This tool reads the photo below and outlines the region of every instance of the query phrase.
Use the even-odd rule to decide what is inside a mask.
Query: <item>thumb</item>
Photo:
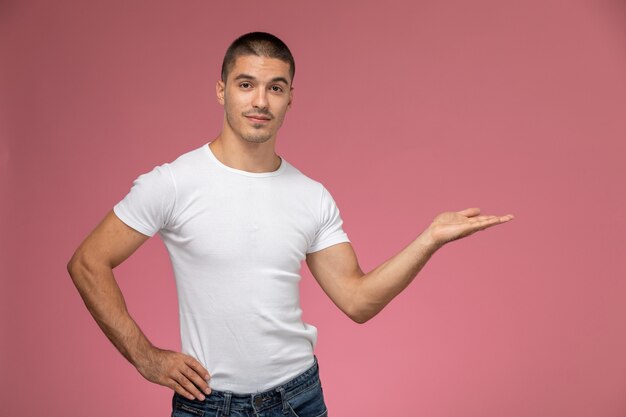
[[[457,213],[467,217],[472,217],[476,216],[480,214],[480,209],[478,208],[468,208],[458,212]]]

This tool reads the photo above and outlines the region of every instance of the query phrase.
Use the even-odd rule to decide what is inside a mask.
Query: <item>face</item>
[[[291,78],[289,74],[289,64],[278,59],[248,55],[238,57],[225,82],[219,80],[216,87],[218,101],[225,107],[225,119],[222,134],[232,134],[248,142],[263,143],[275,137],[283,122],[286,112],[290,108],[292,100]]]

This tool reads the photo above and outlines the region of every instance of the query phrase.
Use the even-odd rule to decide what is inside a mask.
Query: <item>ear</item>
[[[216,92],[217,100],[219,104],[224,105],[224,99],[225,85],[224,81],[220,80],[218,80],[216,84]]]
[[[287,108],[289,110],[291,108],[293,100],[293,93],[294,87],[290,87],[289,96],[289,100]]]

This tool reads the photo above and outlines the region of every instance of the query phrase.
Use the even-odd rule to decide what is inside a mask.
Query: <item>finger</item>
[[[489,216],[480,216],[476,218],[479,220],[485,220],[492,224],[503,223],[511,220],[515,217],[513,215],[509,214],[510,215],[500,216],[491,215]]]
[[[187,356],[185,362],[192,369],[205,380],[209,380],[210,376],[208,372],[203,366],[203,365],[194,358],[190,356]]]
[[[194,400],[195,398],[193,394],[188,391],[176,380],[172,378],[170,378],[167,385],[176,392],[180,395],[190,400]]]
[[[187,393],[191,394],[191,399],[196,399],[203,401],[205,397],[198,389],[188,378],[185,374],[181,373],[174,378],[177,382]]]
[[[495,216],[480,216],[476,218],[476,222],[472,226],[477,230],[483,230],[490,227],[494,226],[498,224],[504,223],[512,219],[514,217],[510,215],[504,216]]]
[[[498,217],[491,215],[483,215],[481,216],[476,216],[469,219],[470,223],[479,223],[487,221],[490,221]]]
[[[457,213],[467,217],[472,217],[476,216],[480,214],[480,209],[478,208],[468,208],[461,211],[458,211]]]
[[[187,379],[193,383],[197,388],[201,390],[208,396],[211,392],[206,380],[202,377],[192,368],[189,367],[183,370],[183,372]]]

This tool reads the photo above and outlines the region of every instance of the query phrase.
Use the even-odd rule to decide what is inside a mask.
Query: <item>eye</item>
[[[282,92],[283,90],[280,86],[276,85],[275,85],[271,87],[271,90],[274,92]]]
[[[245,89],[252,87],[250,86],[252,85],[248,82],[242,82],[241,84],[240,82],[240,87],[241,87]]]

